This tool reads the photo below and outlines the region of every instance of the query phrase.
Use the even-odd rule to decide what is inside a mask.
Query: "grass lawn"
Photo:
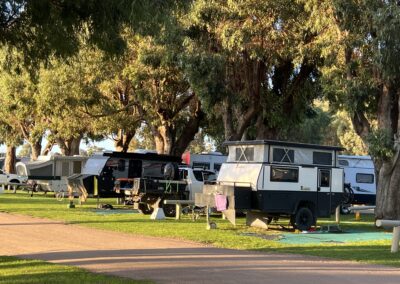
[[[313,243],[287,244],[277,240],[278,236],[287,233],[276,225],[276,229],[268,230],[246,227],[243,218],[239,219],[237,227],[232,226],[228,221],[214,217],[219,229],[207,231],[205,227],[205,217],[193,222],[188,216],[178,221],[171,218],[159,221],[150,220],[148,215],[142,215],[129,210],[118,214],[108,211],[113,214],[101,214],[96,208],[96,200],[90,199],[84,205],[78,205],[73,209],[67,209],[68,200],[59,202],[54,197],[37,194],[31,197],[26,193],[5,193],[0,196],[0,211],[61,220],[71,224],[75,224],[95,228],[135,234],[189,240],[213,245],[217,247],[252,250],[281,253],[292,253],[318,256],[400,267],[400,253],[390,253],[390,240],[378,241],[373,240],[339,243]],[[354,215],[342,216],[341,227],[345,230],[381,231],[373,227],[373,216],[363,215],[361,221],[355,222]],[[333,219],[329,220],[319,220],[319,225],[334,223]],[[100,200],[100,203],[113,203],[114,199]],[[289,220],[281,220],[281,225],[287,225]]]
[[[0,283],[15,283],[13,284],[22,283],[36,283],[40,284],[51,283],[105,283],[109,284],[128,283],[136,284],[153,283],[146,281],[137,281],[129,279],[92,273],[75,267],[58,265],[36,260],[22,260],[17,258],[0,256]]]

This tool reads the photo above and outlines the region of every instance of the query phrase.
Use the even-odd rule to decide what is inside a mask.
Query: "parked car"
[[[200,193],[203,191],[203,187],[204,183],[211,183],[216,182],[217,176],[217,175],[214,171],[195,168],[193,169],[189,167],[180,167],[179,169],[180,179],[186,181],[188,184],[188,189],[190,193],[189,199],[193,200],[195,199],[195,195],[196,193]]]
[[[1,185],[14,184],[22,184],[27,182],[28,178],[29,177],[15,174],[10,174],[6,173],[1,170],[0,171],[0,183]]]

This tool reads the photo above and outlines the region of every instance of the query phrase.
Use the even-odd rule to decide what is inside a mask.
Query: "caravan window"
[[[294,163],[294,150],[287,149],[283,148],[274,148],[273,151],[273,160],[274,162],[285,163]]]
[[[357,173],[356,176],[356,182],[359,183],[365,183],[370,184],[374,183],[374,175],[372,174]]]
[[[62,174],[60,175],[65,176],[69,176],[70,166],[69,162],[62,162]]]
[[[313,164],[318,165],[332,165],[332,153],[328,152],[315,152],[317,151],[313,152]]]
[[[236,161],[245,161],[249,162],[250,161],[254,161],[254,147],[236,147]]]
[[[292,168],[280,167],[272,166],[271,169],[271,176],[270,178],[271,182],[292,182],[297,183],[299,178],[299,169],[297,168]]]
[[[197,181],[203,181],[203,176],[202,171],[195,171],[194,169],[193,173]]]
[[[319,186],[322,187],[330,187],[330,181],[331,171],[329,170],[320,170],[319,173]]]
[[[346,160],[339,160],[339,165],[342,166],[349,166],[349,162]]]
[[[215,163],[214,166],[214,171],[215,171],[219,172],[221,167],[221,164],[219,164]]]
[[[73,164],[73,174],[76,174],[81,173],[81,161],[74,161]]]

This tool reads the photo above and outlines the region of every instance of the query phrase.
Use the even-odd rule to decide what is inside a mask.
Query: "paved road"
[[[87,228],[44,219],[0,213],[0,255],[12,255],[24,258],[39,259],[56,263],[79,266],[94,272],[99,272],[139,279],[150,279],[158,283],[260,283],[309,284],[314,283],[335,284],[340,283],[353,284],[399,283],[400,269],[380,266],[362,265],[351,262],[336,261],[296,255],[278,254],[271,254],[214,248],[191,242],[149,237],[142,237]]]

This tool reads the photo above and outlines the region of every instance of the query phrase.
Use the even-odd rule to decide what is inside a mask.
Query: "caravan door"
[[[331,208],[331,169],[323,168],[324,169],[320,168],[319,167],[318,172],[317,203],[317,209],[318,213],[317,213],[319,217],[328,217],[330,216]]]

